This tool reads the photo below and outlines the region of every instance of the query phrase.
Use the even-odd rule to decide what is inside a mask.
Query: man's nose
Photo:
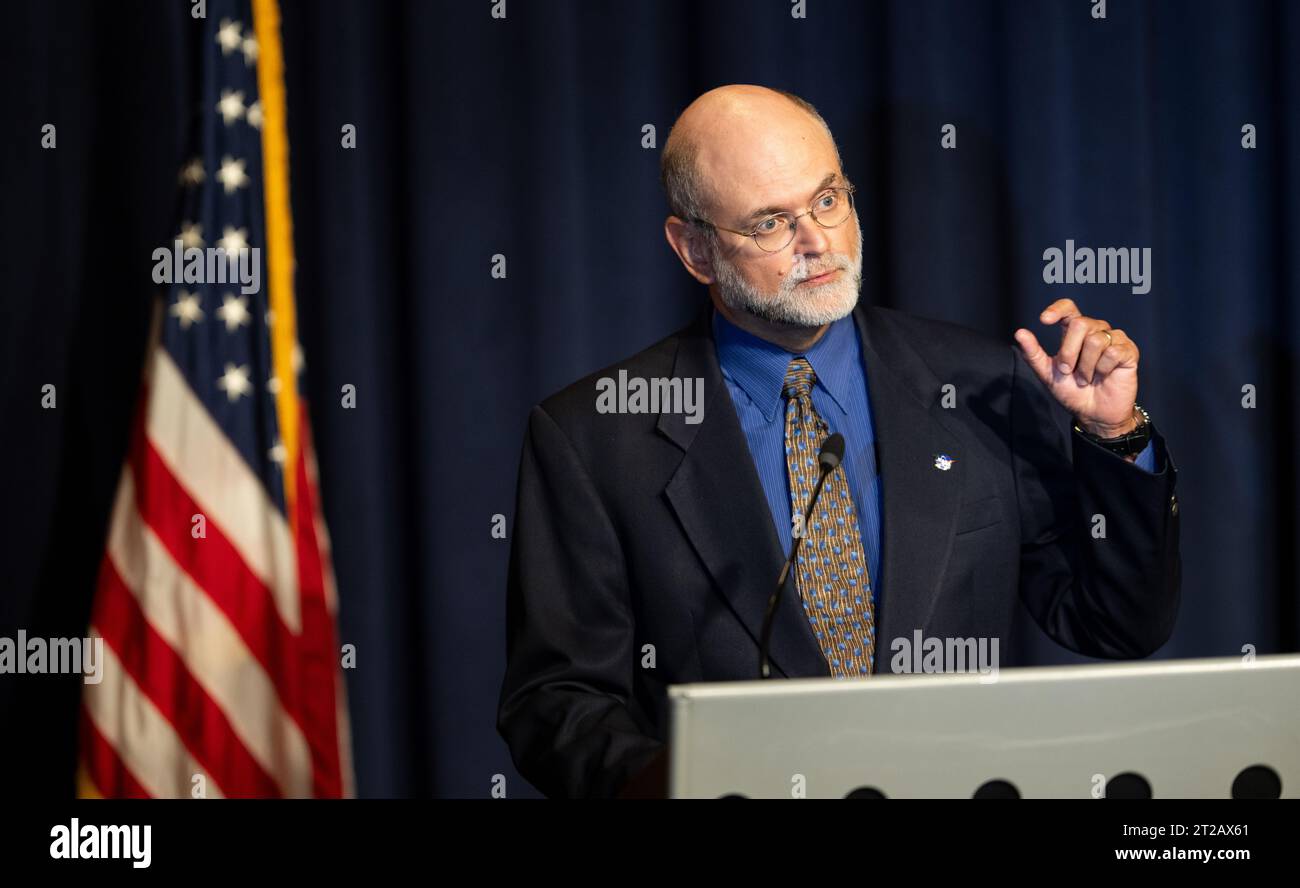
[[[796,221],[796,229],[793,243],[796,254],[809,255],[818,255],[830,251],[831,243],[829,236],[830,232],[817,223],[810,214],[805,214]]]

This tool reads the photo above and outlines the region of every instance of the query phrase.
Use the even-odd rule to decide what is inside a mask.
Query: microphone
[[[761,679],[770,678],[770,643],[775,615],[792,567],[803,539],[811,526],[811,517],[826,478],[842,461],[845,449],[845,442],[841,433],[833,433],[825,440],[818,455],[819,473],[804,514],[803,534],[795,538],[779,576],[776,587],[769,598],[762,627],[760,648],[759,674]]]

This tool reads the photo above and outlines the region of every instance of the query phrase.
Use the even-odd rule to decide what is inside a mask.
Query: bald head
[[[792,94],[760,86],[739,84],[720,87],[703,94],[685,109],[673,126],[661,155],[661,175],[671,211],[682,219],[707,218],[721,209],[728,211],[750,194],[796,181],[810,168],[830,167],[816,177],[841,169],[838,150],[826,123],[811,104]]]

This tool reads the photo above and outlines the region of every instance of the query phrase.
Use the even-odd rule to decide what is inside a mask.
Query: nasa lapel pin
[[[935,468],[941,471],[949,471],[952,467],[955,460],[950,456],[946,454],[937,454],[934,461]]]

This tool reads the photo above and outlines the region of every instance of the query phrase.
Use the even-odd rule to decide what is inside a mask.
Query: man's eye
[[[822,195],[818,202],[820,208],[825,209],[833,208],[837,204],[838,197],[837,193],[832,191]]]
[[[774,217],[765,220],[758,224],[755,230],[756,233],[763,234],[771,233],[777,230],[779,226],[779,220]]]

